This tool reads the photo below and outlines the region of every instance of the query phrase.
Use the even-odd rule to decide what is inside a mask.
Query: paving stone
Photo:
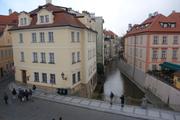
[[[155,117],[160,117],[160,115],[159,111],[148,110],[148,116]]]
[[[90,103],[91,106],[98,107],[100,104],[100,102],[98,102],[94,101]]]
[[[47,97],[49,98],[53,98],[57,95],[48,94]]]
[[[120,111],[121,109],[121,107],[116,105],[112,105],[111,109]]]
[[[161,117],[164,119],[170,120],[174,120],[174,118],[172,114],[164,112],[161,112]],[[178,120],[178,119],[177,118],[177,120]]]
[[[105,103],[101,103],[100,107],[103,108],[109,108],[110,106],[110,104]]]
[[[57,100],[61,100],[65,97],[63,96],[56,96],[55,99]]]
[[[133,107],[129,107],[125,106],[125,108],[124,106],[122,110],[125,112],[132,113],[133,113],[134,108]]]
[[[146,115],[146,110],[144,109],[139,108],[135,108],[135,114]]]
[[[71,101],[73,99],[70,97],[66,97],[62,100],[67,101]]]
[[[80,99],[72,99],[71,102],[74,103],[78,103],[82,100]]]
[[[79,103],[83,105],[87,105],[91,102],[87,100],[84,100]]]
[[[176,120],[180,120],[180,115],[175,115]]]

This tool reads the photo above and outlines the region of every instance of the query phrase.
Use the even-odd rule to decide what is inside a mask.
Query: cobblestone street
[[[16,101],[15,103],[11,103],[8,105],[6,105],[1,102],[0,105],[0,120],[52,120],[52,118],[56,118],[54,119],[58,120],[60,116],[64,119],[62,120],[137,120],[136,118],[126,117],[121,115],[111,114],[103,112],[100,112],[92,110],[82,108],[78,107],[75,107],[67,105],[50,102],[44,100],[38,99],[34,99],[34,102],[31,101],[22,103]]]

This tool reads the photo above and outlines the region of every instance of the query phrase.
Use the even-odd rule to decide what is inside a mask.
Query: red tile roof
[[[11,29],[12,30],[26,29],[41,28],[52,27],[69,26],[80,28],[86,28],[86,27],[83,23],[82,24],[79,20],[75,15],[68,12],[67,9],[69,8],[67,8],[53,5],[49,3],[48,4],[41,6],[40,6],[36,9],[30,12],[29,13],[32,19],[31,24],[27,26],[19,26],[18,28],[18,26]],[[49,11],[52,11],[54,16],[54,22],[49,24],[44,24],[38,25],[36,24],[37,20],[37,14],[39,10],[42,10],[40,9],[45,9]]]
[[[12,26],[17,25],[18,21],[18,14],[19,13],[15,12],[9,15],[0,15],[0,36],[3,34],[4,30],[8,24],[9,25]]]
[[[110,30],[106,31],[108,30],[103,30],[103,32],[106,36],[110,36],[113,37],[117,36],[115,33]]]
[[[157,14],[156,16],[153,16],[145,20],[145,21],[138,25],[134,25],[131,29],[131,30],[127,32],[126,36],[134,35],[142,33],[150,32],[161,33],[180,33],[180,13],[174,12],[173,12],[168,16],[167,17],[161,14]],[[166,27],[161,27],[160,23],[174,23],[177,25],[173,28],[168,27],[164,28]]]
[[[0,25],[16,25],[18,22],[18,14],[19,13],[15,12],[11,14],[6,16],[7,15],[0,15]]]

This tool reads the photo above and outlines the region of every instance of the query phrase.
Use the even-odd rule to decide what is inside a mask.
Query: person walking
[[[121,98],[121,106],[123,109],[124,105],[124,101],[125,99],[124,95],[121,95],[120,100]]]
[[[114,95],[112,91],[110,94],[110,105],[112,105],[112,103]]]
[[[29,101],[29,93],[26,88],[25,93],[26,101]]]
[[[8,105],[8,97],[7,93],[4,93],[4,100],[6,105]]]
[[[12,91],[13,99],[17,99],[16,98],[17,93],[14,87]]]

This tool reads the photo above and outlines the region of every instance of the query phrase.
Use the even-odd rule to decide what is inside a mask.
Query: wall
[[[176,110],[180,111],[180,91],[178,89],[174,88],[159,80],[153,77],[154,76],[147,75],[145,81],[145,85],[144,87],[149,90],[155,95],[158,97],[164,102],[168,104],[169,104],[170,107]]]

